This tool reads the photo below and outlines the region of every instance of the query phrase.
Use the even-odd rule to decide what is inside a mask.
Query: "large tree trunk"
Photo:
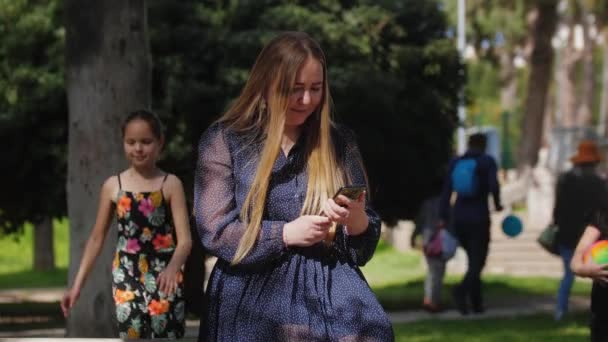
[[[106,178],[122,170],[126,165],[123,158],[120,129],[121,120],[127,113],[136,109],[149,107],[150,62],[147,34],[147,17],[145,0],[120,0],[96,1],[65,0],[66,38],[66,82],[69,110],[69,138],[67,191],[68,197],[68,213],[70,221],[70,256],[69,279],[73,280],[79,266],[85,244],[95,220],[100,186]],[[67,335],[71,337],[117,337],[114,309],[114,303],[111,293],[111,265],[112,253],[116,245],[116,231],[110,228],[103,250],[81,292],[80,299],[72,310],[67,322]]]
[[[574,34],[572,33],[574,26],[570,25],[570,35],[566,45],[560,51],[559,65],[557,65],[557,86],[558,90],[557,95],[557,108],[560,112],[558,116],[560,118],[558,125],[565,127],[572,127],[576,125],[577,119],[577,108],[576,79],[575,74],[577,62],[580,60],[581,54],[574,49],[573,38]]]
[[[53,226],[51,217],[46,217],[41,221],[34,224],[33,234],[34,246],[33,253],[34,261],[33,268],[37,271],[46,271],[53,270],[55,267],[53,236]]]
[[[590,29],[593,24],[589,22],[589,13],[583,1],[579,0],[577,3],[581,11],[581,21],[583,29],[584,45],[582,54],[583,68],[582,92],[580,97],[580,101],[577,114],[577,126],[590,126],[592,122],[592,112],[595,90],[595,70],[593,60],[594,41],[591,37]]]
[[[512,50],[505,47],[499,52],[500,72],[500,95],[501,107],[503,111],[512,112],[516,108],[517,102],[517,76],[515,67],[513,61],[515,55]]]
[[[555,30],[557,22],[556,1],[552,0],[538,0],[533,14],[531,27],[532,49],[528,87],[525,103],[524,119],[522,123],[522,138],[519,150],[518,167],[521,171],[535,166],[538,160],[538,152],[541,144],[545,106],[547,99],[547,92],[552,73],[554,55],[551,40]]]
[[[555,102],[547,100],[545,107],[545,111],[542,132],[542,137],[541,142],[539,147],[549,147],[551,139],[552,129],[555,125],[555,120],[553,114],[555,111]]]
[[[602,88],[600,106],[598,130],[598,134],[604,137],[608,137],[608,70],[608,45],[605,43],[602,47]],[[608,28],[604,28],[603,32],[602,32],[605,42],[608,41]]]

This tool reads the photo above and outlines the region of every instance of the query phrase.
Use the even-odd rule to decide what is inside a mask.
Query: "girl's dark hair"
[[[151,129],[155,137],[160,140],[164,135],[163,133],[164,129],[162,124],[160,120],[157,115],[150,111],[141,109],[130,113],[124,120],[121,127],[122,137],[124,138],[126,126],[131,122],[138,119],[147,122]]]

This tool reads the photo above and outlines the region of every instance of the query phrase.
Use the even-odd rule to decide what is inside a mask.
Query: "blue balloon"
[[[522,232],[523,225],[521,219],[514,215],[507,215],[503,220],[502,225],[502,229],[505,234],[510,237],[514,237],[518,235]]]

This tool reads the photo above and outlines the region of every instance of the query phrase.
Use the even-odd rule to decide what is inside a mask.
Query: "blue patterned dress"
[[[255,173],[257,165],[255,161],[260,149],[259,145],[219,124],[213,124],[200,140],[195,182],[195,200],[194,204],[197,227],[205,250],[218,257],[207,288],[208,313],[201,318],[200,341],[393,341],[393,334],[390,321],[369,287],[359,268],[372,257],[380,235],[380,220],[376,213],[368,206],[369,225],[367,231],[357,236],[348,236],[339,227],[333,247],[329,248],[320,243],[306,248],[285,248],[282,238],[284,224],[299,217],[306,193],[307,179],[303,154],[303,139],[306,135],[305,131],[287,157],[281,152],[272,170],[265,213],[259,238],[251,252],[236,267],[230,264],[245,228],[239,218],[239,214]],[[366,183],[359,152],[353,136],[345,130],[335,130],[333,136],[338,158],[342,161],[350,183],[355,184]]]

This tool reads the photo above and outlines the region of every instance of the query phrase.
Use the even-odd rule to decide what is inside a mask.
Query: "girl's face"
[[[308,57],[298,71],[296,77],[295,83],[290,95],[288,109],[286,115],[285,126],[301,126],[311,114],[316,110],[320,103],[323,96],[324,85],[323,83],[324,71],[320,62],[314,58]]]
[[[139,119],[135,119],[128,123],[125,128],[123,141],[123,145],[126,157],[133,167],[150,167],[155,165],[161,150],[163,142],[162,140],[155,136],[150,126],[146,121]]]

